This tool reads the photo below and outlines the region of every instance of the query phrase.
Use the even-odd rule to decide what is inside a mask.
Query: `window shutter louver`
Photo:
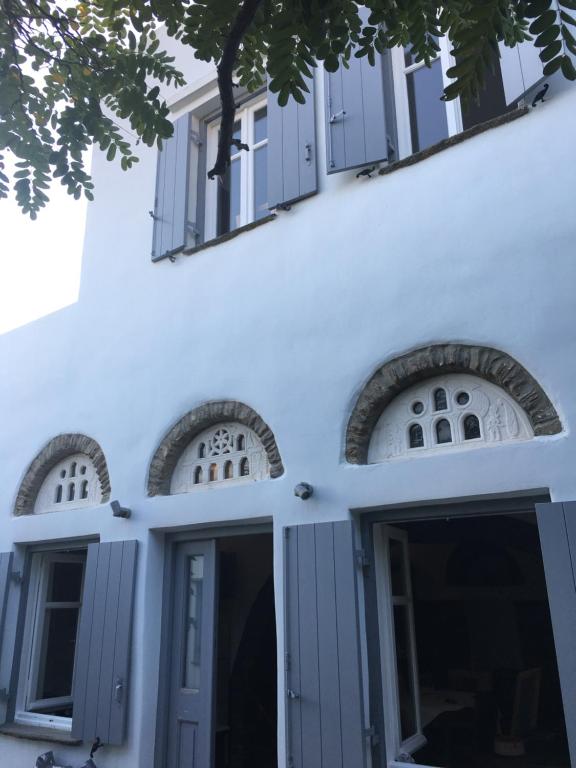
[[[543,78],[543,65],[539,57],[539,49],[535,48],[532,41],[526,41],[512,48],[500,44],[500,64],[506,102],[509,105],[521,99],[525,93]]]
[[[356,571],[352,523],[345,521],[286,528],[286,664],[288,748],[289,764],[295,768],[365,768],[366,758],[359,635],[359,621],[356,588]]]
[[[1,651],[3,643],[7,603],[12,572],[12,566],[13,552],[0,553],[0,651]],[[4,698],[0,700],[0,724],[6,722],[8,703]],[[0,688],[4,688],[7,692],[9,689],[9,681],[2,679],[0,682]]]
[[[175,121],[173,136],[163,142],[162,150],[158,152],[153,238],[152,259],[155,261],[178,252],[186,245],[187,230],[189,171],[191,141],[190,114],[186,114]]]
[[[317,176],[315,120],[315,92],[314,77],[305,79],[309,88],[305,104],[298,104],[292,97],[284,108],[279,106],[276,94],[268,92],[268,194],[269,208],[274,208],[297,200],[315,193],[317,189]]]
[[[537,504],[536,508],[552,624],[553,628],[564,709],[564,713],[572,765],[576,765],[576,701],[574,694],[576,687],[576,655],[574,651],[574,639],[576,635],[576,502],[558,502],[546,504]]]
[[[89,742],[99,738],[104,744],[119,745],[123,742],[127,712],[132,615],[137,545],[136,541],[115,542],[89,545],[77,644],[73,691],[73,712],[72,735]]]

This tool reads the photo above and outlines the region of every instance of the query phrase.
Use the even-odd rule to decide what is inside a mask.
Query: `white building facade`
[[[83,766],[95,741],[97,768],[289,768],[498,765],[504,754],[516,755],[519,766],[576,766],[575,672],[571,642],[576,622],[573,556],[576,540],[575,340],[573,175],[576,91],[560,80],[552,79],[545,101],[530,105],[542,81],[528,50],[504,56],[487,101],[468,110],[438,101],[447,52],[427,71],[398,51],[371,69],[363,62],[328,78],[318,69],[307,105],[280,110],[266,93],[240,95],[235,136],[250,149],[236,152],[225,182],[205,180],[219,130],[215,70],[182,53],[187,89],[167,94],[177,129],[162,151],[142,149],[140,163],[128,174],[94,154],[97,200],[89,207],[79,303],[0,338],[1,381],[0,680],[1,764],[25,768],[51,749],[58,765]]]

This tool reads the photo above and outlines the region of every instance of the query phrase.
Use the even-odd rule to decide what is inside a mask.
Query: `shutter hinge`
[[[291,660],[290,653],[286,652],[285,655],[285,670],[286,672],[290,671],[291,667]]]
[[[367,739],[371,747],[376,746],[380,743],[380,738],[377,730],[375,726],[371,725],[370,727],[366,728],[364,732]]]
[[[396,149],[393,142],[392,141],[391,137],[387,133],[387,145],[388,153],[387,162],[391,163],[391,158],[395,158],[396,154]]]
[[[371,562],[366,550],[362,549],[358,549],[360,550],[356,550],[356,560],[358,567],[363,568],[367,568],[371,566]]]
[[[23,575],[21,571],[13,571],[10,576],[11,580],[20,585],[23,581]]]
[[[199,147],[202,146],[203,143],[201,139],[200,135],[197,131],[193,130],[190,130],[190,138],[193,144],[194,144]]]
[[[330,124],[334,124],[336,122],[341,118],[343,119],[346,115],[346,111],[341,109],[338,113],[330,114],[329,121]]]
[[[291,699],[298,699],[300,698],[300,694],[291,689],[287,689],[286,693],[288,698]]]
[[[196,222],[187,222],[187,229],[190,235],[191,234],[194,238],[197,243],[198,241],[201,233],[200,232],[196,225]]]

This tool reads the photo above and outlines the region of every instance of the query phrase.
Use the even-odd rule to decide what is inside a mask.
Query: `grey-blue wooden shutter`
[[[294,768],[364,768],[366,764],[366,743],[364,723],[355,558],[352,523],[348,521],[297,526],[285,529],[286,587],[286,675],[287,697],[288,764]]]
[[[173,136],[163,142],[163,148],[158,154],[154,216],[152,259],[155,261],[178,252],[186,245],[187,229],[189,169],[191,141],[190,113],[175,120]]]
[[[576,633],[576,502],[558,502],[547,504],[537,504],[536,508],[552,624],[553,628],[564,709],[564,713],[572,765],[576,765],[576,654],[574,648]]]
[[[268,192],[269,209],[292,202],[315,193],[317,189],[317,157],[315,125],[315,95],[314,78],[307,78],[306,82],[309,88],[306,98],[305,104],[299,104],[291,98],[285,108],[278,105],[277,94],[268,93]]]
[[[0,651],[1,651],[3,643],[7,603],[12,572],[12,566],[13,552],[0,553]],[[0,723],[6,722],[7,708],[7,700],[0,700]],[[9,680],[0,680],[0,687],[8,691],[9,689]]]
[[[123,743],[127,711],[133,600],[137,545],[136,541],[89,544],[76,653],[73,690],[73,709],[72,736],[88,741],[100,738],[104,744],[117,745]]]
[[[500,64],[506,104],[510,105],[522,98],[525,93],[543,78],[543,65],[539,57],[539,50],[534,45],[532,41],[526,41],[512,48],[500,43]]]
[[[351,56],[348,69],[342,66],[334,73],[325,72],[325,109],[327,170],[329,174],[388,159],[390,148],[386,109],[384,64],[383,58],[377,53],[375,67],[369,64],[367,57],[357,58]],[[360,15],[366,23],[369,10],[361,9]]]

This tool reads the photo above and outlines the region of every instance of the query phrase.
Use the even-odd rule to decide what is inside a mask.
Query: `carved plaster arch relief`
[[[233,422],[223,422],[205,430],[193,439],[178,460],[171,479],[170,494],[185,493],[201,487],[261,480],[270,476],[270,468],[266,451],[258,435],[245,425]]]
[[[475,447],[531,439],[534,435],[534,431],[525,412],[503,389],[476,376],[465,374],[450,374],[439,377],[434,377],[408,388],[392,400],[378,419],[370,440],[368,452],[368,463],[377,463],[401,457],[412,457],[439,451],[464,450]]]
[[[102,489],[95,465],[86,454],[77,453],[69,456],[59,462],[49,471],[38,492],[34,506],[34,513],[41,513],[92,506],[102,503]]]

